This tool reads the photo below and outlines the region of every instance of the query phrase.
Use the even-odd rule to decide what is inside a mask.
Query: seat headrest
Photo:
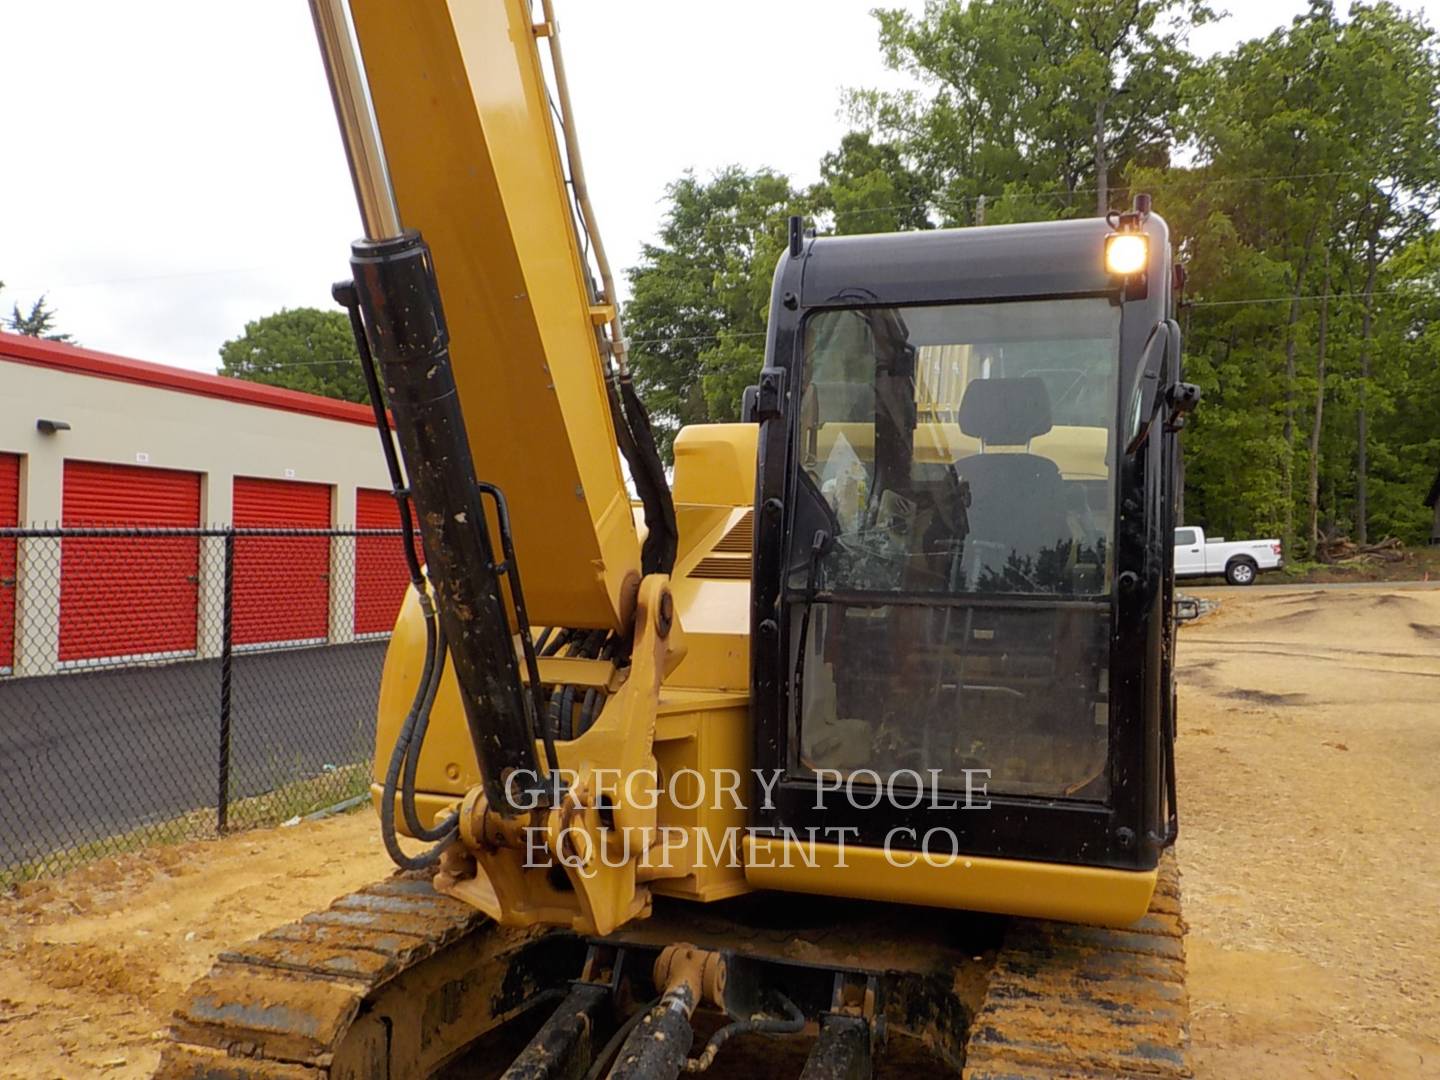
[[[958,422],[963,433],[989,444],[1004,446],[1022,444],[1051,430],[1052,424],[1050,401],[1044,381],[1037,377],[980,379],[970,382],[961,401]]]

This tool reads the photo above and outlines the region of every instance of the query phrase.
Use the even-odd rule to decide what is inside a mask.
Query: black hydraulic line
[[[584,734],[593,724],[595,717],[595,708],[599,698],[599,692],[597,688],[589,687],[586,692],[581,708],[578,728],[576,732],[577,737]]]
[[[672,494],[667,483],[648,414],[627,372],[614,379],[619,384],[618,397],[614,382],[606,380],[619,448],[629,467],[636,491],[641,501],[648,534],[641,551],[642,573],[669,573],[673,570],[678,545],[678,531]]]
[[[576,1077],[590,1065],[592,1048],[589,1038],[611,997],[610,987],[586,983],[576,983],[540,1029],[502,1075],[501,1080],[558,1080]]]
[[[428,692],[439,643],[435,620],[426,620],[426,651],[420,684],[392,751],[384,780],[380,810],[382,840],[392,861],[403,870],[419,870],[434,865],[457,827],[458,821],[453,815],[443,823],[444,835],[442,842],[416,856],[407,855],[399,845],[395,822],[396,793],[411,744],[420,709]]]
[[[560,738],[561,715],[560,711],[563,686],[557,686],[552,688],[551,692],[548,698],[546,714],[544,720],[545,730],[555,738]]]
[[[545,706],[544,690],[540,680],[537,655],[532,636],[519,575],[507,502],[501,490],[494,484],[477,481],[476,486],[479,491],[490,496],[495,505],[504,562],[490,568],[497,574],[503,573],[508,581],[518,635],[521,641],[523,659],[525,664],[534,726],[539,726],[549,772],[558,776],[560,768],[553,738],[542,723]],[[536,735],[532,728],[532,739]]]
[[[566,740],[575,738],[574,709],[576,686],[567,684],[561,689],[558,722],[559,736]]]
[[[594,1059],[590,1068],[585,1074],[583,1080],[598,1080],[605,1075],[606,1068],[635,1027],[661,1002],[657,998],[647,1003],[625,1020]]]
[[[513,557],[501,565],[494,555],[450,358],[449,341],[430,252],[417,232],[409,231],[399,237],[357,241],[352,247],[352,267],[362,323],[371,354],[379,364],[420,528],[434,604],[448,644],[489,807],[504,817],[522,813],[521,807],[550,804],[549,784],[542,774],[535,746],[541,718],[529,704],[517,660],[500,575],[506,573],[514,600],[520,599]],[[539,695],[538,679],[531,692]]]
[[[800,1080],[869,1080],[872,1074],[872,1054],[870,1024],[865,1018],[831,1014],[824,1017],[818,1036],[800,1076]]]
[[[424,695],[417,705],[411,708],[416,710],[415,725],[407,750],[400,789],[402,813],[407,828],[415,839],[428,842],[447,838],[454,829],[448,820],[432,828],[425,827],[419,818],[416,802],[416,775],[420,756],[425,740],[435,699],[446,665],[447,648],[442,634],[437,634]]]
[[[553,636],[547,638],[541,652],[541,656],[554,656],[570,641],[573,631],[567,628],[561,628]]]
[[[608,1080],[670,1080],[678,1076],[687,1058],[694,1036],[691,1018],[695,1005],[694,993],[688,984],[680,984],[666,991],[657,1004],[648,1010],[644,1022],[632,1030],[619,1051],[616,1064],[608,1075]]]
[[[700,1055],[684,1062],[683,1070],[688,1073],[702,1072],[710,1068],[720,1048],[734,1036],[750,1033],[793,1034],[803,1031],[806,1021],[803,1012],[785,996],[777,994],[780,1005],[787,1015],[783,1018],[758,1017],[734,1022],[718,1029],[710,1038]]]

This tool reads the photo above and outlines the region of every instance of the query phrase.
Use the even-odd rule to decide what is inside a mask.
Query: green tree
[[[871,129],[904,145],[916,168],[940,191],[951,223],[975,223],[980,196],[1005,191],[1007,206],[985,209],[986,222],[1040,216],[1032,202],[1048,206],[1046,216],[1084,213],[1088,205],[1103,215],[1112,205],[1111,188],[1135,166],[1167,164],[1180,82],[1195,64],[1185,45],[1188,29],[1214,18],[1204,0],[929,0],[919,18],[903,10],[877,10],[881,46],[887,65],[917,77],[931,93],[862,91],[851,95],[852,112]]]
[[[733,165],[704,182],[688,174],[668,187],[669,200],[658,243],[645,245],[640,264],[627,271],[632,295],[624,310],[634,380],[651,413],[663,456],[669,461],[676,432],[685,424],[737,420],[744,387],[756,381],[763,361],[771,279],[786,240],[788,215],[808,210],[807,200],[782,176],[765,169],[750,172]]]
[[[1421,21],[1386,3],[1355,6],[1344,21],[1328,0],[1318,0],[1289,25],[1213,60],[1187,87],[1186,125],[1199,159],[1198,168],[1146,175],[1191,261],[1192,297],[1200,303],[1188,319],[1191,368],[1215,383],[1187,443],[1190,503],[1212,517],[1198,520],[1220,531],[1263,529],[1310,548],[1313,534],[1331,529],[1366,538],[1374,513],[1368,497],[1371,478],[1388,485],[1382,523],[1414,538],[1412,517],[1399,512],[1399,501],[1420,497],[1413,464],[1415,432],[1388,422],[1412,380],[1413,342],[1405,315],[1385,299],[1396,254],[1429,234],[1440,197],[1440,135],[1434,121],[1440,94],[1440,66],[1433,34]]]
[[[930,228],[929,207],[932,197],[927,179],[905,163],[902,149],[894,143],[876,143],[870,132],[851,132],[844,136],[838,149],[824,156],[820,164],[821,182],[811,189],[811,200],[816,212],[827,214],[834,233],[844,235]]]
[[[310,308],[286,309],[246,324],[243,334],[222,344],[220,374],[354,402],[369,400],[348,317],[341,313]]]
[[[1440,401],[1440,236],[1433,229],[1387,260],[1381,271],[1375,295],[1373,354],[1378,362],[1372,370],[1369,399],[1377,408],[1369,435],[1372,442],[1367,510],[1373,535],[1395,535],[1414,544],[1428,541],[1432,512],[1421,503],[1440,466],[1440,427],[1434,420],[1435,402]],[[1338,461],[1349,464],[1348,446],[1339,446]]]
[[[31,306],[28,313],[22,311],[18,303],[12,305],[12,313],[4,322],[6,329],[14,333],[60,342],[73,343],[73,337],[69,334],[54,331],[56,312],[46,304],[46,295],[42,294]],[[4,290],[4,282],[0,280],[0,291]]]

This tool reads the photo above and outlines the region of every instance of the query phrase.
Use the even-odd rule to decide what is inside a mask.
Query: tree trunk
[[[1286,448],[1283,470],[1285,505],[1282,543],[1287,547],[1293,546],[1295,539],[1293,483],[1296,356],[1296,328],[1300,315],[1304,284],[1312,254],[1312,246],[1317,225],[1312,224],[1296,273],[1286,329],[1284,399],[1285,403],[1283,435]]]
[[[1378,255],[1378,221],[1370,236],[1367,253],[1367,274],[1363,297],[1362,338],[1360,353],[1360,379],[1357,398],[1357,444],[1356,465],[1357,475],[1355,536],[1358,544],[1368,544],[1368,421],[1366,399],[1371,363],[1371,342],[1373,330],[1373,302],[1379,262]]]
[[[1309,441],[1309,461],[1308,465],[1309,553],[1312,559],[1318,555],[1319,482],[1319,464],[1326,376],[1328,316],[1330,285],[1330,253],[1327,247],[1325,260],[1318,333],[1316,372],[1316,388],[1312,428]]]

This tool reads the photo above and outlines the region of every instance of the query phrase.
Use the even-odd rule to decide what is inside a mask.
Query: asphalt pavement
[[[85,844],[217,805],[219,785],[221,679],[219,660],[202,660],[0,680],[0,869],[32,861],[58,849]],[[230,799],[234,801],[370,757],[384,641],[235,655],[233,660],[231,694]]]

